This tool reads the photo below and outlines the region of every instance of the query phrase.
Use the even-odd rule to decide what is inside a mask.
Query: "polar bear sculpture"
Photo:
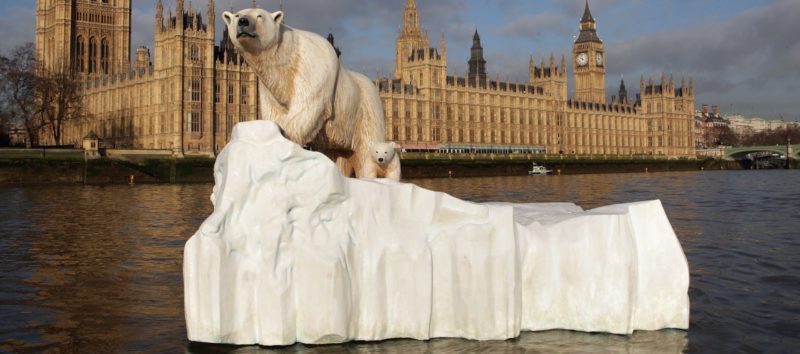
[[[377,142],[370,145],[370,163],[374,165],[368,169],[368,174],[364,177],[369,178],[385,178],[397,181],[401,180],[400,158],[396,151],[397,147],[394,142]]]
[[[342,177],[331,160],[319,153],[307,151],[284,138],[272,121],[254,121],[238,124],[215,164],[214,211],[186,244],[184,254],[184,294],[188,337],[191,341],[237,344],[287,345],[297,342],[317,344],[355,340],[378,340],[396,338],[458,337],[482,340],[500,340],[518,336],[520,331],[558,329],[629,334],[636,330],[689,327],[689,274],[686,258],[659,201],[617,205],[586,211],[572,204],[476,204],[411,185],[384,180],[361,180]]]
[[[352,171],[358,177],[374,174],[368,170],[374,164],[369,164],[369,147],[371,143],[384,141],[385,126],[382,105],[375,85],[366,76],[343,69],[333,48],[328,41],[317,34],[291,28],[283,24],[283,11],[271,13],[261,9],[244,9],[235,14],[225,11],[223,16],[231,41],[247,62],[254,70],[259,80],[260,119],[277,122],[286,137],[300,145],[308,144],[324,152],[333,160],[342,159],[347,161],[337,161],[344,175],[350,176]]]

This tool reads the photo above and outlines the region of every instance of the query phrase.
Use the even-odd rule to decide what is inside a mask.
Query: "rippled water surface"
[[[691,274],[691,322],[689,331],[671,330],[636,333],[630,336],[554,331],[527,333],[512,341],[480,342],[452,339],[425,341],[399,340],[331,346],[297,346],[276,348],[217,346],[187,342],[183,314],[181,265],[183,244],[210,212],[210,185],[0,187],[0,352],[73,352],[77,353],[152,352],[224,353],[287,352],[399,353],[421,352],[794,352],[800,347],[800,171],[693,172],[683,173],[414,180],[416,184],[474,201],[548,202],[573,201],[587,209],[607,204],[661,198],[688,257]]]

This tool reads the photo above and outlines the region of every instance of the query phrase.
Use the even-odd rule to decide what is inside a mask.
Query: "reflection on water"
[[[631,336],[555,331],[527,333],[514,340],[487,343],[443,338],[430,341],[397,340],[329,346],[296,346],[276,348],[218,346],[187,342],[183,314],[181,265],[183,244],[210,212],[210,185],[185,185],[85,187],[0,187],[0,351],[27,352],[53,351],[91,353],[128,351],[212,353],[289,352],[371,352],[584,352],[789,351],[800,344],[800,234],[800,190],[797,186],[800,171],[727,172],[486,178],[414,180],[416,184],[474,201],[542,202],[571,200],[587,208],[634,200],[661,199],[685,250],[691,268],[691,327],[689,331],[638,332]]]

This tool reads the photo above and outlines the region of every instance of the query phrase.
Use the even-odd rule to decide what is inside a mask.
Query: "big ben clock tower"
[[[605,90],[605,53],[603,43],[597,35],[596,28],[596,23],[591,14],[587,0],[585,10],[580,23],[580,33],[574,44],[573,49],[574,74],[575,78],[575,100],[587,102],[606,103]]]

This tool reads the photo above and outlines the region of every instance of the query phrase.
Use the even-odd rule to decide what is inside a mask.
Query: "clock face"
[[[579,53],[577,57],[576,56],[576,61],[579,66],[584,66],[588,64],[588,57],[587,53]]]
[[[603,54],[599,52],[597,52],[595,57],[596,61],[596,65],[599,66],[603,66]]]

